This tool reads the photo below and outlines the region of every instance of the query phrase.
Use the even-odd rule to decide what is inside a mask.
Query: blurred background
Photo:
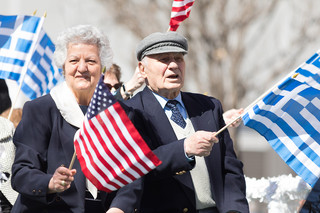
[[[320,15],[319,11],[320,1],[307,0],[301,1],[295,0],[196,0],[192,8],[190,17],[181,24],[177,31],[185,36],[189,42],[189,52],[186,57],[187,65],[186,83],[183,90],[201,93],[216,97],[221,100],[225,111],[234,108],[245,108],[268,89],[310,57],[320,48]],[[109,37],[114,53],[114,61],[123,69],[122,81],[129,80],[132,75],[137,64],[135,53],[136,44],[145,36],[156,31],[164,32],[168,30],[172,3],[172,0],[59,0],[52,1],[45,0],[0,0],[0,15],[30,15],[37,9],[36,16],[41,16],[47,11],[47,17],[43,27],[54,42],[59,32],[68,27],[80,24],[90,24],[100,27]],[[245,176],[258,178],[277,176],[285,174],[295,174],[280,158],[272,149],[265,139],[253,130],[242,125],[237,128],[229,128],[238,157],[243,161]],[[20,97],[22,105],[26,97]],[[267,212],[262,209],[255,212]]]

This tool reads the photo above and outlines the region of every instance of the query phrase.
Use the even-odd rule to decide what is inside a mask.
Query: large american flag
[[[115,99],[103,82],[103,75],[97,86],[94,94],[88,108],[83,126],[76,134],[75,139],[75,145],[76,151],[82,170],[87,178],[100,190],[110,192],[118,189],[146,174],[161,163],[149,148],[132,123],[119,103]]]
[[[320,176],[320,86],[319,76],[320,72],[320,61],[319,53],[318,52],[294,71],[294,77],[290,77],[275,88],[252,108],[247,111],[242,118],[245,125],[257,130],[269,143],[282,159],[306,182],[312,186],[314,185]]]
[[[172,5],[172,9],[170,23],[169,22],[170,27],[170,31],[176,31],[178,28],[181,22],[188,18],[190,14],[191,8],[195,0],[174,0]]]
[[[0,78],[15,80],[21,84],[21,90],[31,99],[33,99],[49,92],[57,83],[62,78],[62,71],[57,68],[53,61],[53,54],[55,47],[53,43],[42,27],[44,17],[21,15],[8,16],[0,15]]]

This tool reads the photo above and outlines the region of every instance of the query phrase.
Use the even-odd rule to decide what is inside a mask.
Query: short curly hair
[[[96,45],[98,48],[102,67],[106,67],[106,71],[111,67],[113,59],[113,53],[111,48],[110,43],[106,35],[103,34],[101,30],[96,27],[89,25],[78,25],[67,29],[59,34],[56,42],[54,56],[54,60],[56,64],[59,68],[63,68],[67,55],[67,51],[68,45],[72,43],[76,44],[79,43]]]

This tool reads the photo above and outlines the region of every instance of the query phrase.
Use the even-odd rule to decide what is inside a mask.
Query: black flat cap
[[[176,32],[168,31],[170,32],[163,33],[159,32],[153,33],[143,39],[138,45],[136,49],[136,53],[138,61],[140,61],[147,55],[160,54],[158,53],[180,52],[186,55],[188,48],[188,46],[187,39],[181,35]]]

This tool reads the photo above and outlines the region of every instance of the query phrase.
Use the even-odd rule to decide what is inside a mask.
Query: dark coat
[[[124,103],[128,106],[129,116],[150,147],[163,163],[144,177],[144,189],[139,212],[153,213],[154,212],[196,212],[195,196],[193,183],[189,172],[194,166],[196,162],[192,161],[188,161],[184,153],[183,140],[177,140],[175,133],[164,111],[150,90],[146,87],[143,91]],[[219,143],[214,145],[210,155],[204,158],[208,169],[211,186],[212,196],[216,203],[219,212],[226,212],[230,210],[236,210],[244,213],[249,211],[248,205],[245,192],[245,181],[242,170],[243,166],[242,162],[238,160],[233,148],[233,143],[227,130],[218,135]],[[225,125],[222,115],[222,107],[220,103],[217,99],[198,94],[188,93],[182,92],[182,99],[195,130],[195,131],[202,130],[216,132]]]
[[[12,187],[20,193],[16,202],[12,210],[13,213],[18,212],[28,212],[32,213],[37,212],[54,212],[58,213],[67,212],[71,212],[80,213],[85,211],[85,197],[86,181],[77,158],[73,166],[77,171],[70,188],[62,193],[56,193],[47,195],[47,189],[49,181],[57,168],[63,164],[68,167],[72,158],[74,151],[74,136],[78,128],[67,122],[62,116],[55,103],[50,95],[46,95],[42,97],[26,103],[24,106],[22,119],[17,128],[13,139],[16,149],[16,154],[14,163],[12,169]],[[103,201],[101,204],[106,211],[112,202],[118,207],[125,210],[125,212],[132,212],[135,208],[135,195],[126,192],[126,186],[118,191],[108,194],[104,192],[100,192]],[[122,206],[117,199],[112,200],[117,192],[120,200],[126,200],[126,205]],[[127,197],[120,196],[123,190]],[[129,186],[136,184],[139,188],[138,180]],[[135,193],[136,189],[131,191]]]

